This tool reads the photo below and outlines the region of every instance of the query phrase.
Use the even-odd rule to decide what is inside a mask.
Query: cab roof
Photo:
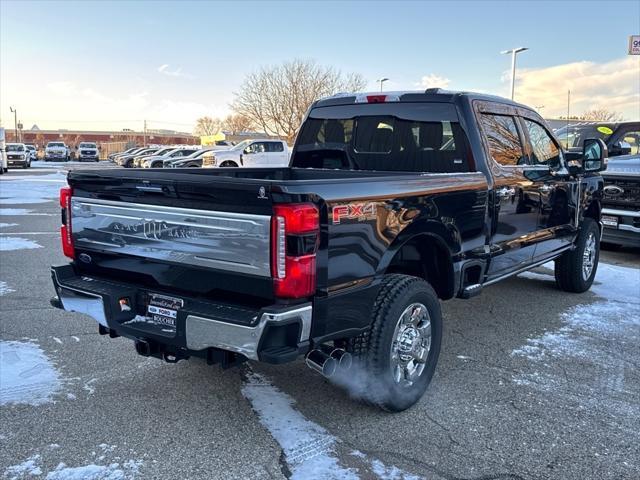
[[[463,99],[470,101],[479,100],[504,104],[531,110],[529,106],[498,96],[480,93],[463,91],[452,91],[439,88],[430,88],[425,90],[415,91],[364,92],[339,93],[328,97],[323,98],[315,102],[314,107],[320,107],[340,105],[346,105],[358,103],[376,103],[433,102],[456,103]]]

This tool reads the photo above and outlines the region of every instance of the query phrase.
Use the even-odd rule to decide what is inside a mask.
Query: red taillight
[[[274,294],[280,298],[299,298],[312,295],[316,287],[316,253],[319,231],[319,212],[314,204],[284,204],[274,206],[274,214],[272,218],[271,237],[271,268],[274,285]]]
[[[67,186],[60,189],[60,205],[62,209],[62,224],[60,229],[61,235],[62,248],[64,255],[72,259],[76,258],[72,238],[71,209],[72,187]]]

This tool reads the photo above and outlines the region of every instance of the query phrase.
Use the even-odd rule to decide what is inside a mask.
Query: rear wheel
[[[366,401],[388,411],[398,412],[409,408],[421,398],[429,384],[436,368],[440,350],[442,331],[442,319],[439,301],[432,287],[420,278],[404,275],[388,275],[383,278],[381,289],[374,304],[370,330],[351,340],[346,348],[354,355],[356,370],[349,374],[358,384],[357,393]]]
[[[575,243],[575,249],[566,252],[555,261],[555,278],[557,286],[562,290],[575,293],[581,293],[588,290],[591,286],[595,277],[599,261],[600,243],[600,231],[598,225],[595,220],[587,217],[583,221]]]

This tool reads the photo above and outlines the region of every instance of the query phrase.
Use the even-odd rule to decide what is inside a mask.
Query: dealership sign
[[[640,55],[640,35],[631,35],[629,38],[629,55]]]

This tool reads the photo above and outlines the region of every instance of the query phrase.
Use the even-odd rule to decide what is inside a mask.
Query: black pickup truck
[[[139,354],[175,362],[195,355],[226,367],[248,359],[271,363],[285,363],[304,355],[309,366],[330,377],[335,371],[364,384],[364,399],[389,411],[405,410],[422,396],[434,373],[441,345],[442,321],[439,300],[472,297],[489,285],[554,259],[557,285],[567,292],[584,292],[592,284],[598,264],[603,181],[599,171],[606,168],[607,149],[601,139],[586,140],[582,153],[566,155],[539,115],[530,108],[498,97],[435,90],[421,92],[340,95],[317,101],[311,107],[299,133],[289,168],[147,169],[72,171],[61,193],[63,250],[72,263],[51,268],[56,294],[51,304],[66,310],[86,313],[94,317],[102,334],[132,338]]]

